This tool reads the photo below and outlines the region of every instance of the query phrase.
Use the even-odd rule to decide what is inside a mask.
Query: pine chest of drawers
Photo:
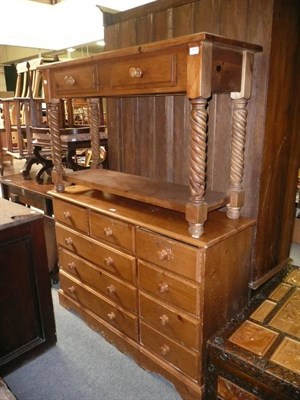
[[[229,220],[224,212],[216,211],[212,212],[204,235],[198,240],[189,235],[183,214],[105,193],[91,190],[78,194],[70,193],[74,187],[69,192],[59,193],[52,191],[59,256],[61,287],[59,291],[60,303],[67,308],[75,310],[86,322],[122,351],[130,355],[143,367],[161,374],[171,381],[184,399],[200,399],[204,389],[204,372],[205,348],[208,338],[248,301],[248,280],[253,221],[245,219]]]

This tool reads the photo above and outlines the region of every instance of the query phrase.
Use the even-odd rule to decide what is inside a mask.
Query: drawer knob
[[[160,323],[163,327],[164,326],[169,322],[169,318],[168,316],[164,314],[165,315],[163,315],[159,317]]]
[[[113,257],[106,257],[104,260],[104,261],[107,266],[112,266],[114,263],[113,259],[111,258]]]
[[[74,294],[76,289],[74,288],[76,287],[72,286],[68,288],[69,293]]]
[[[129,70],[130,77],[133,78],[141,78],[143,74],[142,70],[140,69],[142,68],[136,67],[131,67]]]
[[[167,344],[163,344],[165,345],[161,346],[160,350],[161,348],[161,351],[162,355],[166,355],[170,352],[170,348]]]
[[[74,271],[76,269],[76,265],[75,262],[69,262],[68,265],[69,270]]]
[[[116,317],[115,313],[114,312],[110,312],[112,313],[107,314],[108,319],[111,321],[113,321]]]
[[[63,212],[64,218],[69,219],[71,218],[71,214],[70,211],[65,211]]]
[[[105,237],[106,236],[108,237],[113,235],[113,231],[111,227],[105,227],[104,230]]]
[[[72,245],[73,243],[73,241],[71,237],[67,237],[69,238],[65,238],[65,243],[68,245]]]
[[[66,75],[64,79],[66,85],[70,86],[74,86],[74,85],[76,81],[74,77],[70,75]]]
[[[168,283],[164,282],[160,282],[158,285],[158,289],[161,294],[165,293],[169,290],[169,286]]]
[[[160,250],[157,255],[158,255],[159,260],[163,261],[166,260],[170,260],[174,258],[172,251],[170,248],[164,248]]]
[[[107,291],[110,295],[111,294],[115,293],[116,289],[114,285],[113,286],[112,284],[107,287]]]

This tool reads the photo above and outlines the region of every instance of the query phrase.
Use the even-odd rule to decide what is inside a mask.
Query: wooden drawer
[[[136,253],[138,257],[155,264],[193,280],[199,280],[200,276],[199,271],[201,267],[203,256],[203,251],[193,247],[160,235],[158,235],[142,229],[137,229],[136,236]]]
[[[199,320],[192,318],[183,313],[178,313],[178,310],[165,305],[144,293],[140,292],[139,294],[140,314],[143,320],[154,328],[177,342],[190,348],[198,349],[199,345],[200,334],[199,325]]]
[[[122,279],[132,282],[136,282],[136,265],[135,258],[94,240],[57,223],[56,226],[56,235],[58,244],[81,257],[82,257],[96,265],[101,267],[109,272]]]
[[[100,214],[90,211],[90,232],[91,236],[105,241],[113,245],[119,246],[132,252],[134,251],[134,227],[131,225],[117,220],[112,218],[106,217]]]
[[[199,317],[200,315],[200,287],[197,285],[177,277],[163,270],[148,264],[138,261],[138,279],[140,287],[166,302]]]
[[[135,312],[137,312],[137,289],[134,287],[126,283],[121,281],[110,274],[96,267],[85,260],[73,255],[65,249],[59,248],[59,266],[68,273],[72,275],[84,284],[89,286],[96,290],[100,293],[108,297],[123,307]]]
[[[199,380],[199,355],[196,351],[189,350],[181,346],[175,342],[166,337],[142,322],[141,321],[140,326],[141,342],[145,347],[149,349],[167,362],[173,365],[177,369],[181,370],[185,374],[195,380]]]
[[[99,83],[98,82],[98,69],[97,64],[90,64],[88,65],[80,65],[71,67],[63,68],[59,70],[55,70],[50,71],[51,75],[51,88],[53,92],[52,95],[54,97],[56,96],[61,97],[76,94],[76,98],[80,95],[87,95],[92,94],[99,95],[98,92]]]
[[[65,294],[69,296],[79,303],[81,307],[89,310],[128,336],[137,341],[137,317],[134,315],[120,308],[91,289],[87,286],[82,284],[77,280],[61,270],[60,273],[60,285]]]
[[[62,200],[57,199],[53,199],[53,204],[54,210],[55,220],[73,228],[81,231],[87,233],[89,232],[88,221],[88,211],[83,207],[78,206]]]
[[[164,87],[172,87],[177,85],[177,76],[178,56],[173,53],[170,54],[151,54],[151,59],[148,55],[142,56],[134,56],[129,60],[115,61],[111,63],[110,75],[111,90],[130,89],[143,89],[156,88],[160,89]]]

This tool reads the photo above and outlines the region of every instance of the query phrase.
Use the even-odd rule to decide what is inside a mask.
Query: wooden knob
[[[69,270],[74,271],[76,269],[76,265],[75,262],[69,262],[68,265]]]
[[[73,243],[73,241],[71,237],[67,237],[69,238],[65,238],[65,243],[68,245],[72,245]]]
[[[168,291],[169,289],[169,285],[165,282],[161,282],[158,284],[158,288],[159,292],[163,294],[164,293]]]
[[[141,78],[143,74],[142,70],[140,69],[142,68],[136,67],[131,67],[129,70],[130,77],[133,78]]]
[[[108,237],[113,235],[113,231],[111,227],[105,227],[104,230],[105,237],[106,236]]]
[[[168,345],[167,344],[163,344],[165,345],[161,346],[161,349],[160,347],[162,355],[167,355],[170,351],[170,349]]]
[[[70,219],[71,215],[72,214],[68,211],[64,211],[63,214],[66,219]]]
[[[76,289],[74,288],[76,287],[72,286],[68,288],[68,291],[72,294],[74,294]]]
[[[112,313],[107,314],[108,319],[112,321],[116,318],[116,316],[114,312],[110,312]]]
[[[114,263],[113,259],[111,258],[113,257],[106,257],[104,260],[104,261],[107,266],[112,266]]]
[[[168,316],[164,314],[165,315],[160,316],[159,319],[161,325],[164,326],[169,322],[169,318]]]
[[[110,295],[111,294],[115,293],[116,289],[114,285],[113,286],[112,284],[107,287],[107,291]]]
[[[74,77],[70,75],[66,75],[64,78],[65,84],[69,86],[73,86],[74,85],[76,81]]]
[[[172,250],[168,248],[164,248],[162,249],[157,253],[159,260],[163,261],[165,260],[169,260],[174,258],[172,252]]]

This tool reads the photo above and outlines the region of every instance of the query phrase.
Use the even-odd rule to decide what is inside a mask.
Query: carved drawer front
[[[143,321],[154,328],[182,345],[196,349],[199,347],[199,340],[200,336],[199,329],[199,320],[192,318],[185,314],[175,309],[165,305],[149,296],[141,292],[139,293],[140,308],[140,314]]]
[[[90,232],[91,236],[105,241],[113,245],[119,246],[132,252],[134,251],[133,241],[134,235],[134,227],[131,225],[102,215],[91,211],[90,214]]]
[[[162,54],[147,56],[141,56],[133,57],[129,60],[116,61],[111,63],[110,74],[111,90],[131,90],[135,89],[139,90],[156,88],[161,92],[163,87],[176,87],[177,81],[178,55],[174,54]]]
[[[151,265],[138,261],[138,274],[139,286],[164,301],[168,303],[192,314],[199,317],[200,315],[200,288],[198,285],[179,278],[168,272]]]
[[[148,231],[141,229],[137,229],[136,236],[136,253],[139,259],[140,258],[155,264],[193,280],[199,280],[200,273],[198,273],[202,263],[203,251],[193,247],[160,235],[154,234]]]
[[[59,245],[80,256],[120,278],[132,282],[136,282],[136,267],[135,258],[85,236],[61,225],[57,223],[56,226],[56,232],[57,242]]]
[[[115,304],[94,291],[87,286],[80,283],[79,281],[62,271],[60,273],[60,285],[65,294],[74,299],[83,309],[86,308],[128,336],[137,341],[137,317],[133,314],[115,305]]]
[[[72,275],[84,284],[85,284],[96,290],[100,293],[110,298],[123,307],[132,311],[137,312],[137,289],[134,287],[116,278],[112,275],[96,267],[85,260],[73,255],[60,247],[59,252],[59,258],[60,268]]]
[[[142,322],[141,323],[141,342],[145,347],[149,349],[167,362],[173,365],[177,369],[181,370],[185,374],[193,379],[198,380],[199,372],[199,356],[197,352],[193,351],[181,346],[175,342],[166,337]]]
[[[57,199],[54,199],[53,203],[55,219],[57,221],[59,221],[65,225],[69,226],[73,228],[81,231],[87,233],[89,232],[88,223],[88,213],[86,209],[82,207],[72,204],[68,202]]]
[[[247,391],[241,388],[235,384],[227,380],[222,377],[218,377],[218,395],[220,395],[222,400],[232,400],[236,399],[247,400],[258,400],[260,399]]]
[[[65,69],[56,70],[52,70],[51,74],[52,83],[51,88],[53,91],[53,97],[57,96],[62,97],[66,95],[76,94],[76,98],[81,94],[88,95],[97,94],[98,90],[98,69],[97,64],[91,64],[86,66],[82,65],[75,66],[71,68],[69,67]]]

